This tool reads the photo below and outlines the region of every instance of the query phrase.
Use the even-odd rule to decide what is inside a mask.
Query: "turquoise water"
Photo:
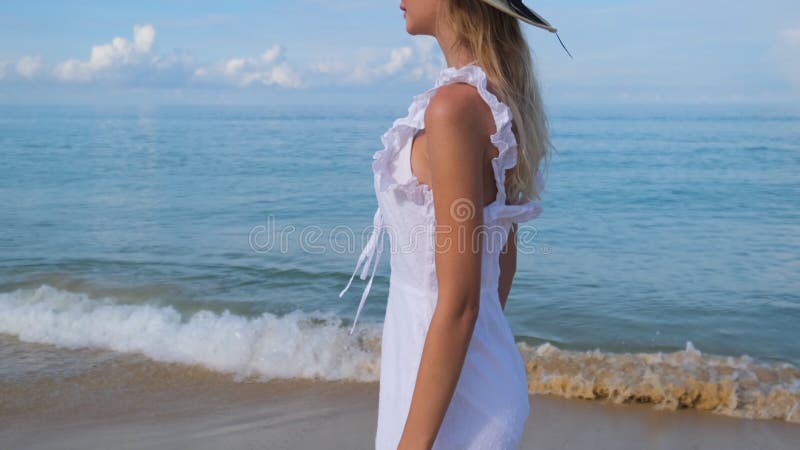
[[[368,235],[375,206],[370,164],[384,131],[406,112],[407,104],[376,107],[162,107],[141,109],[80,107],[0,106],[0,332],[28,340],[67,346],[97,346],[122,340],[133,349],[127,329],[143,341],[151,339],[161,359],[170,360],[172,339],[197,312],[208,313],[204,333],[236,334],[246,322],[248,333],[262,333],[267,326],[280,342],[296,342],[305,319],[344,331],[354,316],[363,282],[357,279],[345,298],[338,299]],[[569,107],[551,107],[550,120],[556,152],[550,165],[541,218],[524,225],[535,235],[532,254],[521,254],[506,313],[518,340],[532,346],[547,342],[561,349],[576,351],[599,349],[602,353],[682,351],[688,344],[706,354],[752,358],[759,363],[800,363],[800,110],[735,106],[655,106]],[[381,322],[388,288],[388,258],[383,258],[359,325]],[[268,225],[285,231],[285,248],[259,249],[258,231]],[[336,370],[312,355],[294,361],[295,376]],[[347,248],[333,248],[328,240],[343,228],[350,232]],[[298,237],[315,229],[322,236],[312,252]],[[217,368],[202,356],[212,350],[197,348],[194,358]],[[227,309],[228,322],[216,321]],[[110,304],[105,316],[97,305]]]

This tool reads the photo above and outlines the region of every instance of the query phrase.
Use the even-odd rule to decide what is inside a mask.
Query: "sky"
[[[406,98],[430,87],[445,63],[434,37],[407,35],[399,0],[140,0],[136,2],[27,0],[0,2],[0,104],[140,104],[199,104],[376,103]],[[555,35],[539,28],[524,25],[543,95],[549,102],[569,104],[668,103],[800,103],[800,1],[796,0],[693,0],[595,0],[527,0],[527,4],[556,26],[573,59],[563,50]]]

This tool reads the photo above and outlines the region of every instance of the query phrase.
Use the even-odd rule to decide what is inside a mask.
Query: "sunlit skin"
[[[490,137],[496,130],[491,110],[473,86],[465,83],[453,83],[440,87],[427,106],[424,119],[425,129],[413,140],[411,152],[412,173],[421,183],[429,186],[433,194],[437,249],[435,259],[438,287],[437,304],[426,336],[409,413],[398,449],[403,450],[431,449],[451,400],[462,369],[479,311],[481,267],[481,239],[458,247],[459,236],[481,236],[480,230],[483,224],[483,207],[496,198],[496,187],[490,159],[497,156],[497,150],[491,143]],[[455,46],[454,32],[438,17],[439,9],[445,0],[405,0],[399,5],[405,16],[406,31],[412,35],[429,35],[436,38],[449,67],[461,67],[476,59],[468,50]],[[513,228],[507,246],[500,255],[501,273],[499,291],[502,308],[506,301],[516,266],[516,235]],[[470,214],[450,214],[453,203],[470,205]]]

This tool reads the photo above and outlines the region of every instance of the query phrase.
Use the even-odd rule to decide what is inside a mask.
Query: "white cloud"
[[[392,77],[411,80],[434,79],[445,66],[443,60],[436,50],[436,43],[433,38],[419,37],[414,40],[414,46],[403,46],[391,50],[378,61],[374,60],[378,58],[361,57],[352,62],[347,62],[340,60],[319,62],[311,66],[311,70],[319,75],[330,77],[332,82],[337,82],[361,84],[368,84]]]
[[[416,80],[426,79],[431,80],[435,79],[446,65],[442,55],[437,46],[437,41],[433,38],[420,38],[415,41],[417,49],[416,53],[417,57],[414,66],[411,70],[411,76]]]
[[[115,37],[108,42],[92,46],[88,59],[71,58],[61,62],[50,72],[53,78],[62,82],[114,84],[121,86],[141,87],[152,86],[180,88],[196,84],[227,85],[243,88],[256,85],[271,86],[294,89],[333,84],[375,84],[390,78],[411,81],[434,79],[445,64],[433,37],[417,37],[411,43],[378,53],[374,49],[366,48],[354,51],[343,48],[341,54],[324,61],[312,62],[299,68],[287,61],[284,48],[279,44],[273,45],[260,54],[252,57],[235,57],[208,63],[197,61],[189,54],[175,51],[169,54],[160,54],[155,51],[157,32],[153,25],[135,25],[131,38]],[[32,78],[42,72],[43,63],[40,57],[25,57],[16,64],[16,74],[21,78]],[[0,79],[7,76],[6,66],[0,63]],[[14,66],[7,65],[9,70]]]
[[[158,70],[168,70],[176,68],[186,68],[194,65],[194,59],[191,55],[184,53],[176,53],[169,55],[154,55],[150,61],[150,66]]]
[[[782,35],[785,43],[792,45],[800,46],[800,28],[795,28],[791,29],[783,30]]]
[[[775,65],[779,73],[793,86],[800,89],[800,27],[783,30],[779,35],[780,39],[769,51],[768,55]]]
[[[109,79],[133,85],[184,85],[191,81],[222,82],[239,86],[248,86],[253,84],[274,85],[290,88],[301,87],[302,83],[297,73],[283,58],[283,49],[278,45],[273,46],[260,55],[252,58],[233,58],[206,66],[195,63],[192,57],[184,53],[177,53],[169,55],[154,54],[153,49],[156,38],[156,29],[151,25],[138,25],[133,28],[133,41],[120,37],[115,37],[109,43],[93,46],[88,60],[70,59],[62,62],[56,68],[54,74],[57,79],[67,82],[87,82]]]
[[[39,72],[42,66],[41,58],[38,56],[25,56],[19,60],[16,66],[16,71],[18,75],[24,78],[32,78],[36,76]]]
[[[155,41],[156,33],[155,29],[152,25],[134,26],[134,51],[141,53],[149,53]]]
[[[242,87],[254,84],[275,85],[287,88],[297,88],[303,86],[301,79],[294,69],[284,60],[282,46],[275,44],[259,56],[248,58],[234,58],[218,62],[209,66],[199,67],[193,72],[195,80],[216,82],[221,81],[233,84]]]
[[[406,64],[410,61],[414,53],[411,47],[406,46],[392,50],[390,56],[390,60],[385,64],[377,69],[376,72],[381,74],[392,75],[403,69]]]
[[[144,61],[144,57],[150,52],[155,41],[156,31],[152,25],[135,25],[133,32],[133,43],[122,37],[114,37],[110,43],[93,46],[89,61],[84,61],[73,59],[67,60],[57,66],[55,73],[56,77],[63,81],[91,81],[103,73],[107,73],[124,66],[138,64]]]

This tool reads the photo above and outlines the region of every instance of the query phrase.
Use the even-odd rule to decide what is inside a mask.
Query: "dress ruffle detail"
[[[486,223],[502,220],[518,223],[538,217],[542,210],[541,201],[532,201],[522,205],[506,205],[505,178],[506,171],[517,164],[517,142],[512,127],[512,113],[509,107],[487,89],[487,78],[482,68],[474,64],[469,64],[459,68],[448,67],[441,71],[433,87],[418,95],[414,96],[406,117],[396,119],[391,128],[380,138],[384,147],[373,155],[373,171],[378,177],[378,188],[382,191],[393,189],[401,195],[417,204],[430,206],[433,201],[432,192],[428,185],[420,184],[415,176],[402,183],[395,182],[391,174],[391,166],[396,154],[408,140],[413,138],[417,130],[424,129],[424,116],[426,108],[438,88],[444,85],[461,82],[475,86],[481,96],[491,109],[496,128],[495,133],[490,136],[491,141],[498,150],[498,155],[491,160],[497,189],[497,199],[484,208],[484,219]],[[544,185],[541,170],[536,177],[537,192],[542,192]]]
[[[429,226],[429,233],[434,234],[433,193],[429,186],[422,184],[413,174],[406,182],[397,182],[392,175],[392,165],[398,154],[409,140],[413,139],[417,131],[425,128],[424,117],[427,106],[438,88],[444,85],[461,82],[475,86],[483,100],[490,106],[496,128],[495,133],[490,136],[492,142],[498,150],[498,155],[491,160],[497,189],[497,198],[483,209],[484,225],[520,223],[534,219],[542,213],[541,201],[535,200],[520,205],[506,204],[505,178],[506,172],[517,164],[517,142],[512,129],[512,113],[509,107],[487,89],[487,78],[481,67],[472,63],[459,68],[446,68],[441,71],[433,87],[414,97],[406,116],[395,120],[393,124],[380,138],[384,148],[374,153],[372,166],[376,193],[380,194],[389,191],[399,198],[408,200],[421,208],[424,216],[421,220]],[[364,280],[371,269],[371,276],[363,292],[350,333],[352,334],[369,293],[382,250],[385,227],[383,213],[379,207],[375,214],[373,234],[361,254],[355,269],[347,285],[339,296],[343,296],[361,267],[360,279]],[[538,193],[545,188],[541,169],[535,179]],[[426,253],[429,267],[435,266],[434,251]],[[431,291],[435,290],[436,278],[431,276]]]
[[[430,89],[424,93],[414,97],[406,117],[397,119],[389,130],[382,135],[381,140],[384,148],[374,153],[372,167],[377,179],[378,187],[381,192],[391,189],[420,205],[433,204],[432,192],[428,186],[420,183],[416,177],[412,175],[407,181],[399,183],[394,180],[391,174],[391,166],[396,154],[408,140],[413,139],[417,129],[424,129],[424,113],[434,89]]]

